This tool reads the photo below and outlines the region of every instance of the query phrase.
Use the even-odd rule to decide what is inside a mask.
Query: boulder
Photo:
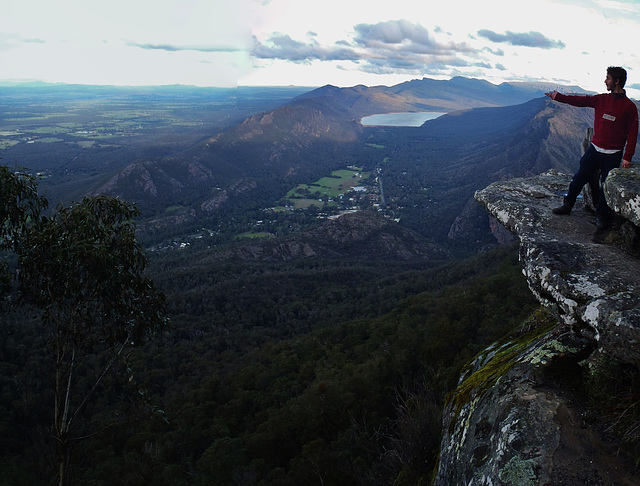
[[[633,168],[631,169],[615,169],[610,172],[605,182],[604,187],[605,196],[609,205],[614,211],[638,226],[640,226],[640,169]]]
[[[605,235],[596,230],[594,214],[586,210],[579,199],[570,216],[553,215],[550,209],[562,203],[562,196],[570,181],[570,175],[550,171],[536,177],[497,182],[476,193],[475,197],[491,214],[516,235],[520,241],[520,256],[530,288],[542,304],[550,308],[564,322],[583,334],[593,336],[607,352],[623,361],[640,365],[640,262],[615,245],[603,244]],[[607,181],[607,194],[628,191],[613,182],[620,175],[620,170],[613,170]],[[622,214],[622,207],[630,215],[633,211],[633,203],[611,205]]]
[[[436,486],[507,485],[530,486],[562,484],[566,486],[607,485],[621,484],[623,467],[615,457],[616,444],[604,442],[600,437],[583,426],[583,411],[548,372],[554,361],[569,360],[561,365],[568,371],[577,360],[593,352],[593,341],[578,336],[565,326],[550,330],[543,326],[488,349],[475,360],[463,376],[444,416],[443,438],[438,472],[435,482]]]
[[[596,230],[594,213],[580,199],[569,216],[554,215],[550,210],[560,204],[572,176],[552,170],[535,177],[496,182],[474,196],[489,213],[519,239],[522,267],[530,288],[544,308],[518,332],[484,350],[464,371],[457,388],[448,398],[443,417],[443,437],[437,474],[434,482],[435,486],[514,485],[525,486],[561,484],[567,486],[639,484],[638,478],[619,456],[620,440],[605,435],[599,427],[585,419],[586,411],[577,396],[585,387],[585,380],[597,370],[598,363],[619,363],[640,368],[640,260],[620,245],[609,244],[610,234]],[[637,225],[640,204],[633,170],[614,170],[609,176],[605,189],[610,206],[622,217]]]

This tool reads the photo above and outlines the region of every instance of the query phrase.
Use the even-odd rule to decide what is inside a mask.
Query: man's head
[[[616,67],[612,66],[607,68],[607,79],[605,82],[607,86],[608,90],[612,90],[612,91],[616,88],[623,89],[626,82],[627,77],[627,73],[625,69],[621,67]]]

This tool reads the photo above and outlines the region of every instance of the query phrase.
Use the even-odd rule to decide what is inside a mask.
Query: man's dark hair
[[[607,68],[607,74],[610,74],[613,80],[619,82],[619,87],[623,89],[626,82],[627,77],[627,73],[625,69],[621,67],[616,67],[612,66]]]

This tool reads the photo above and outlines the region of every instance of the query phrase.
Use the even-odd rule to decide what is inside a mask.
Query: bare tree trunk
[[[69,481],[70,448],[69,425],[69,415],[72,381],[72,377],[75,364],[75,348],[71,355],[71,361],[67,372],[67,376],[64,376],[63,369],[65,364],[63,359],[64,351],[59,355],[56,373],[56,383],[55,424],[54,424],[56,436],[58,443],[59,477],[59,486],[65,486]]]
[[[76,366],[76,351],[74,347],[71,352],[71,359],[68,365],[68,369],[65,373],[65,362],[64,357],[67,352],[65,346],[60,346],[61,350],[58,354],[58,359],[56,365],[56,377],[54,431],[58,445],[58,466],[59,486],[65,486],[70,484],[71,445],[73,440],[79,440],[89,437],[71,437],[71,428],[75,418],[80,413],[94,393],[101,381],[123,352],[131,337],[127,336],[115,351],[114,355],[104,366],[98,375],[92,387],[75,409],[71,410],[71,400],[74,370]]]
[[[64,439],[59,445],[59,457],[60,455],[59,464],[59,486],[66,486],[69,480],[68,476],[69,472],[70,453],[69,449],[70,445],[67,439]]]

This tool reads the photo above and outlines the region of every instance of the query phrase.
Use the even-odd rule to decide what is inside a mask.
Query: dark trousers
[[[569,191],[566,197],[566,201],[574,204],[584,185],[590,181],[595,173],[600,169],[600,181],[596,209],[597,213],[604,216],[608,215],[609,211],[605,198],[603,190],[603,184],[610,170],[619,167],[622,160],[623,152],[621,151],[611,154],[604,154],[599,152],[590,144],[580,161],[580,166],[578,171],[574,176],[569,186]]]

